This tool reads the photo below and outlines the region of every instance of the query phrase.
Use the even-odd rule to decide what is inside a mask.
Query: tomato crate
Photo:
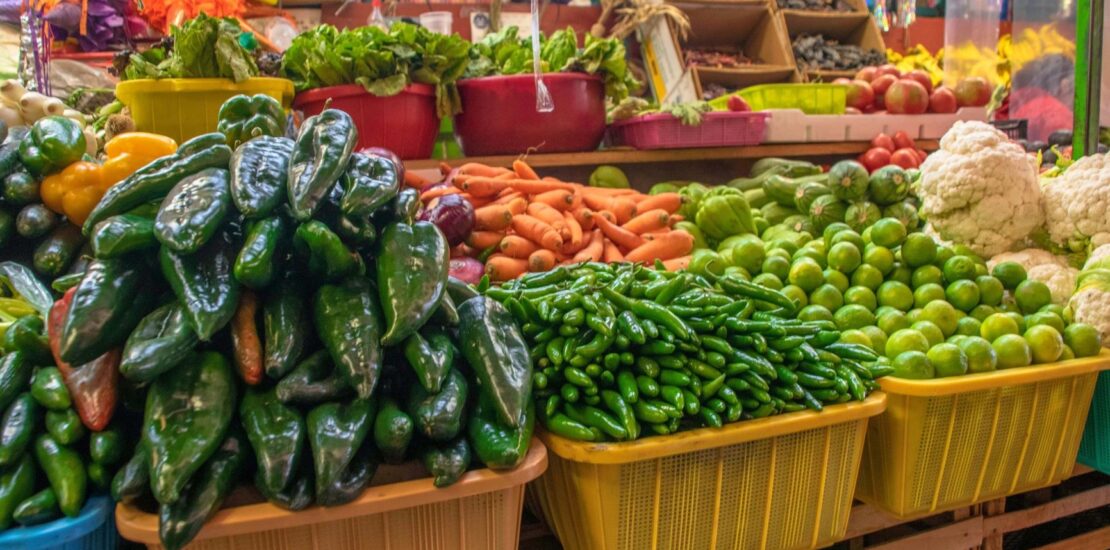
[[[889,400],[887,412],[870,422],[856,497],[902,519],[918,518],[1059,483],[1071,475],[1099,370],[1110,368],[1110,351],[1104,350],[1099,356],[1056,363],[932,380],[912,380],[887,377],[879,381]]]
[[[845,535],[868,419],[884,411],[887,398],[878,392],[863,401],[831,406],[820,412],[805,411],[621,443],[581,443],[543,432],[539,436],[549,448],[549,470],[529,488],[531,506],[538,509],[565,549],[611,550],[711,548],[778,549],[814,548],[834,543]]]

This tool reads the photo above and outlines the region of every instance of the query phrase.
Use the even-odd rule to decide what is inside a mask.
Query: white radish
[[[5,106],[0,106],[0,120],[10,128],[24,125],[21,113],[17,110],[13,108]]]
[[[67,109],[64,103],[59,98],[49,97],[42,103],[43,116],[51,116],[56,115],[61,116]]]
[[[0,84],[0,97],[6,105],[14,106],[18,106],[23,95],[27,93],[25,88],[16,80],[12,79],[8,79],[2,84]]]
[[[23,95],[19,101],[24,120],[30,123],[36,121],[44,116],[44,112],[43,107],[48,98],[45,96],[36,92],[28,92]]]
[[[96,156],[99,146],[97,136],[95,130],[90,126],[85,126],[83,129],[83,133],[86,140],[86,154],[92,156]]]
[[[66,108],[62,114],[65,117],[75,121],[83,128],[85,128],[87,121],[85,115],[79,111],[72,109]]]

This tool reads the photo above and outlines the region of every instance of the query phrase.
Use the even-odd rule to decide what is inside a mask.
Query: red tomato
[[[919,162],[922,163],[925,161],[927,157],[927,153],[923,149],[917,148],[915,151],[919,159]]]
[[[859,161],[870,173],[891,163],[891,151],[884,149],[876,147],[870,149],[859,157]]]
[[[914,142],[905,131],[897,131],[893,136],[893,141],[896,149],[908,148],[912,149],[916,148]]]
[[[895,164],[905,169],[913,168],[917,168],[920,163],[917,153],[913,149],[907,148],[900,148],[890,156],[890,163]]]
[[[896,148],[893,139],[888,135],[884,133],[880,133],[871,140],[870,144],[872,148],[879,148],[884,149],[889,152],[893,152]]]

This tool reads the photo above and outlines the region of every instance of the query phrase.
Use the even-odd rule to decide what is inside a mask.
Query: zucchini
[[[762,216],[769,224],[773,225],[781,223],[789,216],[799,214],[799,212],[792,207],[785,207],[775,202],[770,202],[760,209]]]
[[[860,163],[850,160],[844,160],[833,165],[828,174],[829,178],[829,185],[834,196],[843,201],[850,201],[862,199],[866,196],[869,182],[868,172]]]
[[[825,195],[816,198],[811,205],[809,213],[815,229],[822,232],[831,223],[844,221],[847,207],[845,203],[837,199],[835,195]]]
[[[753,209],[762,207],[773,201],[762,188],[758,188],[744,191],[745,198]]]
[[[63,223],[53,230],[48,237],[41,242],[34,252],[33,257],[33,266],[38,273],[51,278],[61,275],[72,262],[85,242],[81,229],[71,223]]]
[[[866,201],[859,201],[849,205],[845,212],[845,222],[856,232],[861,233],[868,227],[880,219],[881,215],[880,209],[873,203]]]
[[[752,166],[750,174],[753,178],[771,170],[780,170],[779,174],[792,178],[808,176],[821,173],[820,167],[810,162],[771,157],[761,159],[755,162]]]
[[[826,185],[816,182],[806,182],[797,188],[794,197],[794,206],[801,212],[808,213],[813,201],[818,197],[831,194],[831,190]]]
[[[823,183],[827,181],[827,175],[823,174],[798,178],[790,178],[783,176],[773,176],[768,178],[763,185],[763,190],[776,202],[782,206],[791,208],[795,207],[795,196],[799,188],[806,183]]]
[[[888,165],[872,173],[869,179],[868,190],[870,200],[880,206],[888,206],[899,202],[906,198],[909,190],[910,179],[905,170],[896,165]]]

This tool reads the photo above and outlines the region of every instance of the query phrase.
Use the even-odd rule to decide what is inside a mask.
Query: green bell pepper
[[[449,370],[454,365],[455,347],[449,336],[441,331],[432,329],[424,329],[427,338],[420,332],[413,333],[405,341],[403,351],[406,360],[415,373],[419,382],[426,391],[433,393],[440,391],[440,387]]]
[[[290,163],[288,183],[289,206],[294,218],[300,221],[306,221],[311,217],[347,167],[348,161],[358,140],[358,133],[350,114],[334,109],[326,109],[320,114],[307,118],[302,124],[297,136]]]
[[[275,387],[277,396],[283,403],[311,405],[348,396],[352,391],[346,380],[334,367],[329,353],[325,350],[320,350],[305,359],[279,381]]]
[[[144,259],[128,256],[119,258],[92,261],[79,284],[73,290],[72,301],[61,327],[60,340],[60,356],[63,361],[75,365],[85,365],[124,343],[128,336],[141,320],[153,307],[156,294],[151,287],[149,265]]]
[[[433,484],[440,488],[449,486],[458,481],[468,468],[471,460],[470,448],[465,437],[460,437],[455,440],[439,444],[430,444],[425,447],[422,453],[422,461],[425,467],[433,477]]]
[[[13,513],[13,519],[22,526],[31,526],[47,522],[57,517],[60,513],[57,496],[52,488],[48,487],[27,498],[17,506]]]
[[[273,389],[267,390],[252,387],[247,390],[240,404],[240,419],[256,458],[259,485],[265,493],[280,493],[290,485],[298,471],[306,442],[305,422],[299,410],[281,403]]]
[[[413,437],[414,431],[414,423],[412,418],[401,409],[393,398],[385,396],[382,400],[380,409],[374,423],[374,441],[377,448],[382,454],[385,461],[391,464],[398,464],[404,461],[405,455]]]
[[[245,238],[243,246],[238,255],[233,269],[233,273],[237,281],[247,287],[258,290],[266,287],[273,281],[275,274],[283,272],[284,248],[288,231],[288,224],[283,216],[272,216],[252,222]]]
[[[155,236],[154,229],[154,223],[152,219],[132,214],[121,214],[107,218],[95,227],[90,240],[95,258],[103,259],[118,258],[128,253],[151,249],[158,247],[158,240]]]
[[[216,451],[225,437],[234,412],[235,387],[229,362],[217,352],[201,352],[188,359],[176,369],[174,375],[159,377],[149,388],[144,416],[143,435],[150,457],[149,467],[151,488],[156,499],[163,505],[177,501],[188,481]]]
[[[755,233],[755,226],[750,207],[742,192],[727,187],[718,189],[706,194],[701,200],[695,218],[696,224],[708,238],[719,240],[730,236],[748,233]]]
[[[247,442],[239,433],[233,430],[183,490],[180,498],[171,503],[161,505],[159,511],[159,539],[163,547],[169,550],[178,550],[186,546],[199,532],[204,525],[220,508],[224,500],[235,487],[246,465],[249,450]]]
[[[190,355],[198,342],[198,338],[189,323],[184,308],[175,300],[156,309],[142,319],[126,340],[119,368],[120,374],[126,379],[140,385],[147,385],[163,373],[173,369]]]
[[[47,431],[59,444],[66,445],[71,445],[75,443],[85,435],[85,428],[82,423],[75,410],[71,408],[58,411],[52,410],[47,411],[45,417],[45,426]]]
[[[512,315],[499,303],[484,295],[466,301],[458,308],[460,319],[458,339],[464,357],[472,368],[479,383],[480,391],[487,392],[493,398],[503,423],[512,428],[520,427],[524,408],[530,397],[532,380],[532,366],[529,350]]]
[[[289,164],[295,143],[289,139],[264,136],[247,142],[236,149],[230,159],[230,185],[231,197],[238,211],[247,219],[255,219],[270,216],[278,206],[286,200],[286,192]]]
[[[298,256],[307,266],[310,274],[315,278],[330,282],[337,281],[349,276],[359,276],[365,274],[365,266],[361,256],[347,247],[336,233],[322,222],[314,220],[299,225],[294,235],[293,244]]]
[[[446,288],[449,259],[448,243],[441,231],[434,224],[427,222],[417,222],[412,225],[397,223],[387,227],[383,233],[377,258],[377,282],[387,329],[382,338],[382,344],[387,346],[398,344],[425,324],[437,307]]]
[[[238,250],[238,239],[233,230],[229,229],[219,233],[198,252],[190,255],[177,254],[164,247],[160,251],[160,261],[163,275],[184,308],[187,318],[200,340],[207,341],[233,318],[239,300],[240,286],[233,276],[233,266]]]
[[[60,116],[48,116],[35,121],[30,130],[20,143],[19,148],[20,163],[34,174],[41,177],[59,171],[82,158],[86,151],[86,140],[81,127],[74,120]]]
[[[0,420],[0,466],[6,466],[14,464],[27,452],[35,434],[40,413],[37,403],[27,392],[17,397],[6,409]]]
[[[479,460],[488,467],[494,469],[512,469],[521,463],[527,454],[534,427],[534,408],[531,402],[524,409],[522,426],[518,428],[509,428],[501,423],[496,405],[486,393],[479,391],[477,405],[468,418],[467,432],[470,444]]]
[[[228,170],[221,168],[208,168],[183,178],[169,192],[154,221],[155,236],[164,247],[181,254],[191,254],[197,251],[214,236],[231,209]]]
[[[456,369],[450,369],[440,391],[436,393],[429,393],[419,384],[411,384],[406,406],[406,410],[413,420],[416,428],[422,435],[434,441],[448,441],[455,438],[461,430],[464,418],[464,413],[469,393],[469,385],[465,377]]]
[[[281,379],[294,368],[304,355],[309,342],[313,339],[310,307],[307,293],[295,272],[291,271],[286,273],[278,283],[267,291],[263,304],[263,362],[265,373],[273,379]]]
[[[11,524],[15,508],[34,493],[36,473],[36,468],[33,455],[29,453],[24,453],[16,464],[4,469],[0,477],[0,530],[7,529]]]
[[[357,455],[372,427],[377,407],[376,402],[368,399],[355,399],[347,403],[327,403],[317,406],[310,411],[307,418],[307,427],[316,475],[316,499],[319,504],[326,506],[342,504],[349,493],[350,485],[359,483],[365,461],[355,460]]]
[[[59,443],[48,435],[42,435],[35,441],[35,453],[37,462],[45,474],[57,497],[58,504],[63,514],[69,517],[78,516],[84,504],[87,491],[87,475],[84,463],[79,453]]]
[[[331,356],[337,370],[361,398],[369,399],[378,381],[382,365],[382,326],[379,306],[374,290],[367,279],[362,277],[352,277],[338,284],[326,284],[321,286],[316,294],[314,314],[316,332]]]
[[[234,148],[253,139],[265,136],[280,137],[284,135],[285,115],[281,105],[276,99],[264,94],[258,94],[251,96],[241,94],[232,97],[222,104],[217,114],[217,130],[227,136],[227,146]]]
[[[6,409],[11,402],[26,389],[32,378],[34,367],[25,357],[22,352],[9,352],[0,359],[0,410]]]

